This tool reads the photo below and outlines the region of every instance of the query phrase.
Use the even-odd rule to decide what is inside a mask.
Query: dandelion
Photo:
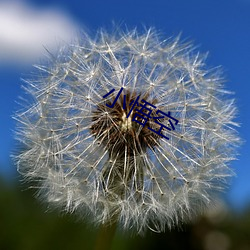
[[[213,203],[217,192],[223,190],[233,173],[227,164],[234,159],[235,147],[239,141],[234,120],[236,109],[228,91],[223,90],[223,80],[218,70],[207,70],[204,64],[205,56],[196,52],[192,44],[179,42],[179,38],[162,40],[156,30],[148,29],[143,35],[135,30],[110,34],[102,29],[94,40],[84,33],[80,41],[62,50],[44,66],[36,66],[41,74],[33,80],[27,80],[25,88],[32,100],[14,117],[18,120],[19,128],[16,134],[24,149],[16,158],[18,170],[27,180],[35,181],[39,196],[53,206],[70,213],[76,212],[100,224],[117,222],[121,228],[128,229],[133,228],[139,233],[148,228],[158,231],[163,231],[165,227],[171,227],[191,219]]]

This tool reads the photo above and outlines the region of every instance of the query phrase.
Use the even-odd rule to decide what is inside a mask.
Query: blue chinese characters
[[[169,141],[169,137],[168,137],[163,134],[162,135],[162,130],[165,129],[169,131],[175,130],[175,125],[177,125],[179,121],[175,118],[171,116],[171,112],[166,113],[158,109],[154,114],[158,115],[160,116],[152,116],[153,109],[156,109],[157,107],[143,99],[139,103],[140,95],[138,95],[135,100],[131,100],[129,104],[129,110],[126,117],[127,119],[133,112],[134,114],[131,120],[139,124],[144,127],[147,123],[149,119],[153,119],[156,124],[160,125],[159,129],[155,130],[149,126],[147,128],[157,134],[163,137]],[[107,107],[112,108],[114,107],[122,92],[124,88],[122,86],[112,104],[105,103]],[[126,101],[126,95],[123,95],[123,97],[122,106],[124,110],[127,108]],[[111,95],[115,90],[114,87],[113,89],[103,96],[103,98],[105,98]],[[161,119],[164,119],[164,121],[168,120],[167,126],[160,122]],[[135,108],[136,106],[140,108]]]

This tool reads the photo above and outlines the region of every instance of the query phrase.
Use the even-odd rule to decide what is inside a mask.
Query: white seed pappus
[[[59,54],[51,57],[51,62],[37,66],[39,74],[32,79],[26,80],[25,89],[31,97],[22,109],[14,116],[18,122],[17,137],[23,149],[15,158],[19,172],[28,180],[35,181],[35,185],[42,200],[62,210],[90,218],[96,223],[108,223],[116,219],[120,227],[126,229],[133,228],[138,232],[142,232],[147,228],[162,232],[166,226],[171,227],[192,218],[213,203],[216,192],[224,189],[228,179],[233,173],[227,164],[235,158],[235,148],[239,141],[234,120],[236,109],[231,94],[223,89],[223,80],[218,69],[206,69],[204,62],[205,57],[196,51],[192,44],[179,42],[179,38],[162,40],[159,34],[152,28],[140,34],[136,29],[131,31],[110,33],[103,30],[93,39],[83,32],[80,41],[60,50]],[[165,113],[170,112],[179,122],[173,131],[161,130],[167,139],[151,131],[147,127],[157,130],[159,126],[151,119],[145,128],[132,120],[134,113],[126,119],[127,111],[122,109],[122,99],[125,95],[130,101],[139,95]],[[107,107],[106,103],[112,103],[122,86],[123,93],[114,108]],[[102,97],[112,89],[116,90],[106,99]],[[163,119],[162,124],[169,126],[168,121]]]

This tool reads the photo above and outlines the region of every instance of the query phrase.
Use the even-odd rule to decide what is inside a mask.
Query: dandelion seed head
[[[163,40],[155,30],[150,29],[141,34],[135,30],[111,34],[102,30],[94,40],[85,33],[80,41],[65,48],[45,66],[38,64],[39,76],[32,80],[26,80],[25,89],[33,100],[15,115],[19,126],[17,132],[18,138],[24,149],[16,158],[18,170],[28,180],[36,180],[38,194],[42,199],[64,211],[88,215],[95,223],[106,223],[116,219],[123,229],[135,228],[138,232],[142,232],[147,228],[162,232],[166,226],[171,227],[192,218],[213,203],[216,192],[224,189],[228,179],[233,173],[228,164],[235,156],[235,149],[240,140],[235,129],[238,124],[233,121],[236,113],[235,105],[228,92],[223,89],[223,81],[218,70],[206,69],[203,55],[195,51],[191,44],[179,42],[179,38]],[[131,111],[129,106],[139,95],[141,101],[151,103],[151,117],[157,117],[157,109],[178,119],[178,124],[170,131],[172,125],[169,119],[163,117],[160,123],[153,119],[148,120],[146,126],[142,125],[144,121],[143,117],[138,115],[138,106]],[[165,129],[158,134],[162,123]]]

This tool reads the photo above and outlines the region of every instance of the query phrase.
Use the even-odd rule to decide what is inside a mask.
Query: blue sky
[[[250,170],[249,166],[250,144],[250,135],[248,127],[250,123],[250,113],[248,109],[250,102],[250,0],[129,0],[123,1],[115,0],[67,1],[31,0],[29,1],[8,1],[6,5],[3,0],[0,4],[0,82],[1,86],[0,97],[0,106],[1,122],[0,136],[1,140],[0,147],[0,175],[9,180],[15,180],[15,168],[11,166],[10,154],[15,148],[15,143],[13,137],[13,131],[15,127],[15,122],[11,117],[18,107],[17,102],[18,96],[22,95],[21,78],[29,75],[29,72],[34,71],[31,66],[46,54],[43,45],[47,46],[53,50],[58,42],[55,36],[59,37],[63,40],[70,40],[79,26],[94,35],[96,30],[101,27],[110,28],[113,20],[116,24],[127,25],[130,29],[136,26],[140,28],[153,26],[167,37],[181,33],[181,38],[193,41],[201,52],[209,52],[207,63],[210,67],[221,65],[226,79],[225,88],[234,92],[239,112],[237,120],[241,125],[239,132],[244,141],[244,143],[239,150],[238,160],[231,164],[238,176],[232,179],[232,185],[226,197],[234,207],[241,208],[250,203]]]

